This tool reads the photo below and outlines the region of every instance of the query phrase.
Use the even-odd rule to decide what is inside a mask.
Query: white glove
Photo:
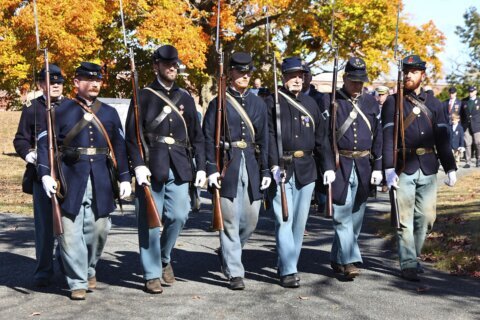
[[[399,178],[396,173],[395,170],[396,169],[390,168],[385,170],[385,175],[388,189],[390,189],[392,186],[398,189],[399,188],[398,185]]]
[[[135,171],[135,175],[137,184],[141,186],[141,185],[145,184],[149,186],[151,185],[151,184],[148,179],[151,175],[151,173],[149,169],[145,166],[139,166],[134,169]]]
[[[207,179],[206,176],[206,172],[202,170],[198,171],[197,170],[194,186],[196,187],[200,187],[204,186]]]
[[[280,184],[280,182],[282,182],[281,172],[280,167],[275,165],[275,166],[272,167],[271,172],[273,176],[274,181],[275,179],[276,184]],[[283,182],[285,178],[284,176],[283,180]]]
[[[370,183],[377,186],[380,185],[383,179],[382,171],[380,170],[374,170],[371,175],[371,179]]]
[[[47,175],[46,175],[44,176],[43,176],[41,180],[42,180],[43,187],[46,193],[49,198],[56,193],[57,183],[51,176]]]
[[[459,147],[457,150],[462,153],[465,152],[466,149],[463,147]]]
[[[32,151],[30,152],[26,155],[25,160],[26,162],[32,164],[36,164],[37,159],[37,155],[36,151]]]
[[[455,184],[457,180],[456,173],[455,171],[451,171],[447,173],[447,177],[444,181],[445,184],[451,187],[453,187]]]
[[[219,182],[220,174],[221,173],[216,172],[208,176],[208,183],[209,187],[215,186],[218,189],[222,188],[221,187]]]
[[[326,172],[325,170],[323,177],[323,181],[324,185],[328,185],[334,182],[336,177],[336,175],[334,171],[332,170],[327,170]]]
[[[126,181],[120,183],[120,199],[124,199],[130,196],[132,191],[131,185],[130,182]]]
[[[262,191],[267,189],[271,183],[271,178],[267,177],[263,177],[261,183],[260,191],[261,189]]]

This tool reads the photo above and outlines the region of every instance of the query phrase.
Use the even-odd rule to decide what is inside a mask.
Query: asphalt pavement
[[[88,293],[86,301],[71,301],[65,282],[57,267],[53,285],[42,289],[32,286],[32,274],[35,264],[33,218],[6,213],[0,214],[0,319],[23,319],[27,318],[52,319],[289,319],[480,319],[480,279],[453,276],[436,270],[426,263],[421,283],[411,283],[400,278],[396,253],[390,242],[376,235],[375,225],[379,215],[388,211],[387,194],[378,192],[377,198],[369,202],[363,231],[360,240],[364,262],[361,275],[351,282],[334,275],[329,265],[329,254],[332,238],[331,221],[316,214],[312,207],[299,265],[301,287],[297,289],[286,289],[280,286],[276,274],[276,260],[273,216],[262,212],[256,231],[244,249],[243,259],[246,271],[246,290],[233,292],[227,288],[228,283],[220,271],[218,258],[214,250],[219,246],[218,233],[208,231],[211,217],[209,199],[203,198],[200,212],[192,212],[172,254],[172,263],[177,280],[173,285],[164,288],[163,294],[151,295],[144,292],[141,266],[139,260],[136,221],[132,205],[125,205],[123,214],[117,211],[112,216],[112,229],[102,258],[97,267],[98,289]]]

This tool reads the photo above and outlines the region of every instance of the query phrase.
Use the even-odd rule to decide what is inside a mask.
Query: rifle
[[[59,153],[56,147],[56,143],[53,118],[54,120],[54,111],[51,104],[50,87],[50,75],[48,57],[48,49],[46,48],[40,49],[40,43],[37,11],[36,0],[33,1],[34,16],[35,22],[36,42],[37,50],[44,52],[46,92],[44,92],[46,99],[46,106],[48,114],[47,119],[48,154],[50,170],[50,175],[57,183],[56,194],[52,195],[51,198],[53,221],[53,230],[55,235],[59,236],[63,234],[63,228],[61,220],[61,210],[58,198],[60,195],[60,185],[55,168],[56,166],[56,162],[55,155]]]
[[[219,60],[219,69],[217,79],[217,103],[215,125],[215,134],[214,138],[215,148],[215,156],[217,171],[223,173],[224,165],[222,169],[222,157],[224,161],[225,158],[221,151],[221,140],[222,132],[225,133],[226,129],[226,77],[224,73],[224,55],[222,50],[220,47],[220,21],[221,1],[218,0],[217,9],[216,50]],[[213,205],[212,230],[217,231],[223,231],[223,217],[220,202],[220,190],[213,185],[213,199],[212,197]]]
[[[133,49],[128,47],[127,43],[125,26],[122,0],[120,0],[120,11],[124,41],[125,46],[129,52],[130,69],[133,93],[133,103],[135,127],[137,142],[141,158],[145,161],[143,146],[141,136],[141,130],[139,116],[138,89],[138,74],[135,65]],[[149,186],[145,184],[141,184],[144,190],[146,206],[146,217],[149,228],[156,228],[162,226],[159,213],[154,200]]]
[[[339,155],[337,143],[336,138],[336,121],[337,113],[336,92],[337,85],[338,65],[338,47],[333,47],[334,25],[334,6],[335,2],[333,0],[332,7],[331,36],[331,48],[335,51],[334,58],[334,64],[332,82],[331,105],[330,103],[331,114],[330,123],[331,141],[334,154],[335,158],[335,169],[339,169]],[[326,218],[333,218],[333,201],[332,188],[331,184],[328,184],[327,189],[327,197],[325,214]]]
[[[275,111],[276,115],[276,138],[279,161],[279,166],[281,171],[280,176],[280,193],[281,197],[282,217],[283,221],[288,221],[288,215],[289,217],[288,209],[288,205],[286,196],[285,185],[286,172],[285,167],[285,160],[283,156],[283,145],[281,132],[281,121],[280,106],[278,94],[278,89],[277,70],[275,53],[273,53],[273,61],[274,83]]]
[[[397,170],[398,156],[398,142],[399,128],[401,132],[403,163],[404,165],[405,161],[406,151],[405,146],[403,110],[403,67],[401,58],[398,58],[397,94],[397,98],[395,102],[394,124],[393,147],[393,166],[395,170]],[[398,205],[397,192],[396,187],[391,187],[389,193],[391,208],[391,226],[397,229],[401,229],[400,221],[400,217]],[[398,47],[398,33],[400,9],[399,4],[397,14],[397,19],[395,43],[394,58],[397,59]],[[403,169],[396,172],[399,174]]]

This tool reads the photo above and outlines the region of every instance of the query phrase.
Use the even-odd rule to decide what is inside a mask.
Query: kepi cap
[[[53,64],[49,64],[50,83],[64,83],[64,79],[62,75],[61,70],[57,65]],[[42,68],[38,75],[39,82],[40,81],[44,81],[46,77],[46,72],[45,68]]]
[[[476,86],[472,86],[474,85],[470,86],[469,85],[468,90],[470,92],[472,92],[477,90]]]
[[[369,80],[367,74],[366,65],[364,60],[358,57],[351,57],[348,61],[345,67],[345,74],[347,78],[348,79],[352,81],[359,82],[369,82]]]
[[[286,58],[282,61],[281,70],[283,74],[288,73],[296,72],[298,71],[302,71],[303,73],[307,73],[304,62],[301,58],[297,57],[290,57]]]
[[[418,55],[408,55],[410,56],[405,57],[402,62],[403,64],[403,70],[407,69],[411,69],[426,70],[426,62],[421,59]]]
[[[79,67],[75,70],[75,77],[85,77],[92,78],[101,79],[103,78],[102,73],[102,67],[99,65],[94,63],[88,62],[82,62]]]
[[[178,53],[177,49],[173,46],[169,45],[163,45],[155,50],[152,56],[153,61],[158,61],[160,60],[168,62],[172,61],[173,62],[180,62],[179,58],[178,57]]]
[[[253,65],[252,58],[252,57],[249,53],[245,52],[234,52],[230,58],[230,69],[235,69],[243,72],[254,71],[255,69]]]

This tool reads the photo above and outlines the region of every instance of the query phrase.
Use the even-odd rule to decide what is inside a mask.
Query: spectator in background
[[[463,155],[464,150],[465,152],[464,141],[464,132],[463,128],[460,124],[459,126],[460,116],[457,114],[453,114],[452,116],[451,135],[451,144],[453,155],[454,153],[456,163],[458,164]]]
[[[259,89],[261,88],[262,82],[261,84],[261,79],[257,78],[254,81],[253,86],[254,87],[250,89],[250,92],[256,95],[258,95]]]
[[[448,100],[443,101],[442,105],[443,105],[444,110],[446,119],[451,123],[452,121],[452,116],[455,115],[459,116],[460,112],[461,101],[457,98],[457,92],[456,88],[452,86],[448,90],[450,97]]]
[[[385,86],[378,86],[375,90],[375,97],[378,103],[379,103],[380,109],[380,111],[382,107],[389,94],[389,88]]]

